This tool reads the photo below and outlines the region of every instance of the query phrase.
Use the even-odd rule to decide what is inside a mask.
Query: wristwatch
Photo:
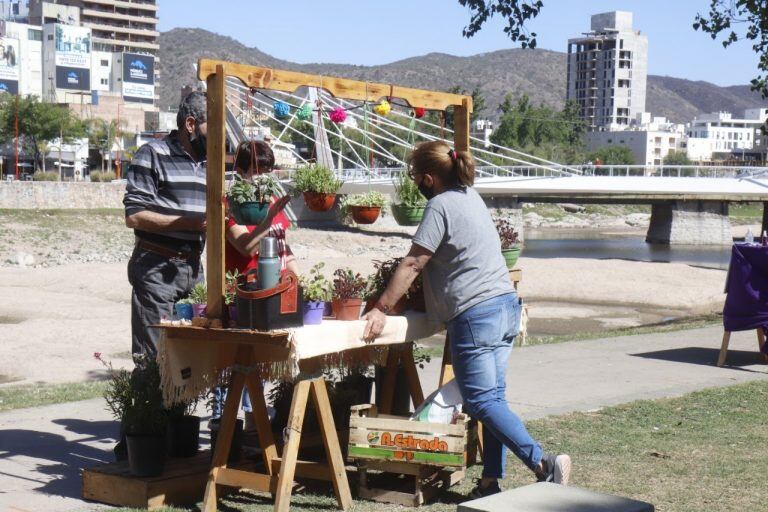
[[[383,304],[379,301],[377,301],[374,306],[374,308],[379,310],[385,314],[386,315],[390,311],[391,307]]]

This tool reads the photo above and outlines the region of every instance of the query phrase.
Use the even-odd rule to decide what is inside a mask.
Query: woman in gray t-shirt
[[[412,247],[372,311],[363,317],[367,322],[364,337],[371,340],[382,332],[388,311],[406,292],[418,274],[423,274],[427,312],[445,323],[449,339],[454,371],[468,413],[483,423],[483,455],[484,467],[482,478],[472,493],[473,498],[501,492],[497,481],[504,476],[505,448],[511,449],[540,479],[567,485],[572,461],[567,455],[545,455],[539,444],[530,436],[522,422],[507,406],[505,376],[512,345],[519,330],[521,307],[516,293],[510,282],[495,227],[485,203],[472,187],[474,180],[474,161],[469,153],[456,151],[440,141],[422,143],[411,153],[409,174],[428,201],[424,216],[414,237]]]

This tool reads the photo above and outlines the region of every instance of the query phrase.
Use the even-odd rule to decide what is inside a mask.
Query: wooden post
[[[768,202],[763,202],[762,226],[760,235],[762,235],[762,232],[767,231],[768,231]]]
[[[300,380],[295,384],[286,432],[288,437],[283,449],[281,461],[277,493],[274,510],[276,512],[288,512],[290,507],[290,501],[301,435],[301,431],[311,383],[307,380]]]
[[[462,106],[454,106],[454,148],[458,151],[470,151],[470,115],[472,111],[472,100],[468,96],[462,99]]]
[[[206,272],[207,286],[207,317],[212,318],[222,318],[225,288],[224,231],[224,206],[222,200],[224,189],[225,157],[225,136],[226,84],[223,64],[216,65],[216,73],[207,76],[207,119],[208,123],[207,142],[207,175],[206,227],[207,260]]]

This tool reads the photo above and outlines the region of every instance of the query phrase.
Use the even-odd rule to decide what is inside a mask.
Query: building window
[[[101,85],[108,85],[108,79],[106,78],[102,78],[100,81]]]
[[[109,65],[109,61],[105,59],[102,59],[100,62],[102,67],[108,67]]]
[[[42,30],[28,29],[28,39],[31,41],[41,41],[43,40],[42,35]]]
[[[48,34],[47,39],[47,40],[52,41],[54,38],[53,34]]]

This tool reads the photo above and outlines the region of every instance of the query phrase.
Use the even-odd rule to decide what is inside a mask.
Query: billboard
[[[20,67],[19,62],[20,58],[19,49],[19,40],[3,36],[0,40],[0,92],[7,92],[11,94],[18,94],[20,74]]]
[[[122,57],[123,68],[122,87],[122,93],[125,100],[129,101],[145,103],[153,103],[155,91],[154,82],[154,56],[130,53],[125,52]]]
[[[65,67],[90,69],[91,65],[91,32],[89,28],[69,25],[55,24],[55,65]]]
[[[90,69],[85,69],[60,66],[56,66],[56,87],[60,89],[86,91],[90,91]]]

